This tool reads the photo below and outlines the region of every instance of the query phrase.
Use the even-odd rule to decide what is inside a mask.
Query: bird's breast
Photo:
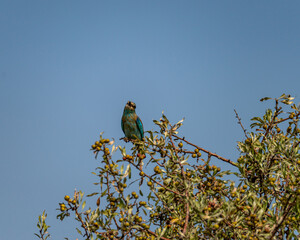
[[[138,137],[140,137],[140,132],[139,134],[138,128],[136,122],[137,116],[132,114],[127,114],[129,115],[124,115],[122,118],[123,125],[124,129],[125,136],[128,137],[134,137],[134,135]]]

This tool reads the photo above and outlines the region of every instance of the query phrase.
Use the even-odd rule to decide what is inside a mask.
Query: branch
[[[145,176],[155,183],[162,187],[168,191],[169,191],[177,195],[183,196],[184,195],[178,192],[174,191],[171,189],[163,185],[150,176],[145,173],[144,172],[144,176]],[[141,172],[141,170],[136,164],[135,165],[132,161],[124,160],[131,164],[137,169]]]
[[[87,236],[88,239],[90,236],[89,231],[86,226],[82,219],[80,214],[78,212],[78,207],[77,204],[74,208],[76,209],[74,209],[77,217],[80,221],[82,225],[82,227],[83,227],[85,231],[85,235],[83,236]]]
[[[283,119],[273,122],[275,123],[273,124],[277,124],[285,121],[291,119],[288,117]],[[294,116],[296,117],[300,116],[300,112],[299,112]]]
[[[238,114],[236,110],[234,108],[235,115],[236,113],[236,118],[238,119],[238,123],[242,128],[244,132],[246,138],[248,138],[248,136],[246,130],[243,126],[241,120],[241,119]]]
[[[183,234],[185,234],[188,226],[189,214],[189,204],[187,201],[186,208],[186,212],[187,210],[186,214],[184,227],[183,232]]]
[[[197,145],[191,143],[183,138],[176,136],[178,135],[172,135],[176,138],[183,141],[188,144],[212,156],[217,158],[234,166],[237,167],[236,163],[235,163],[228,159],[222,157],[218,155],[207,150],[197,146]]]
[[[269,240],[272,240],[275,235],[282,224],[286,218],[289,213],[291,209],[295,204],[297,197],[295,197],[294,201],[291,203],[290,204],[284,211],[284,213],[280,220],[278,222],[276,226],[275,224],[273,231],[272,229],[271,238],[270,236]],[[291,197],[292,196],[288,197],[291,198]]]
[[[183,178],[184,185],[188,185],[186,183],[186,175],[184,171],[184,169],[179,159],[179,157],[177,151],[177,150],[174,143],[172,139],[172,134],[169,138],[175,152],[176,156],[178,160],[178,164],[179,164],[181,169],[181,173],[183,177]],[[185,191],[186,201],[187,199],[186,206],[186,214],[184,227],[183,232],[184,236],[186,233],[188,224],[189,216],[189,210],[188,193],[188,188],[186,188]]]

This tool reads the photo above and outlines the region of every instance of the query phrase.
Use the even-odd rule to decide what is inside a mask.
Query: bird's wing
[[[141,134],[142,138],[144,138],[144,132],[143,125],[141,119],[137,116],[136,122],[137,124],[138,129]]]

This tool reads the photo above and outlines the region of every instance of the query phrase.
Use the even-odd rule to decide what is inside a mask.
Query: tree
[[[300,111],[292,101],[292,97],[284,94],[275,100],[274,110],[267,109],[263,117],[252,117],[252,133],[245,130],[237,113],[236,117],[245,134],[245,140],[238,142],[240,156],[236,162],[220,156],[190,142],[184,137],[179,136],[177,132],[183,121],[172,125],[164,114],[159,121],[154,121],[159,131],[149,131],[144,141],[134,140],[129,154],[124,147],[114,145],[114,141],[104,138],[100,133],[100,139],[92,145],[92,150],[100,161],[95,173],[100,190],[86,197],[94,197],[97,205],[96,209],[79,210],[85,207],[84,194],[77,190],[72,198],[66,195],[60,205],[58,218],[62,220],[73,215],[79,223],[78,233],[86,239],[160,239],[164,240],[179,239],[298,239],[300,230],[300,165],[299,140],[300,130],[298,126]],[[210,163],[212,157],[233,166],[235,171],[222,171],[221,168]],[[47,232],[44,213],[39,225],[40,233],[36,235],[42,240]],[[225,180],[234,175],[237,177],[237,181]],[[119,150],[122,156],[114,158]],[[268,100],[271,98],[264,98],[260,101]]]

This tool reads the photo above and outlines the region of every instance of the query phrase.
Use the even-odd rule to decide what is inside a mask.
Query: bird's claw
[[[122,137],[124,138],[120,138],[120,140],[124,140],[126,143],[130,141],[127,137]]]

